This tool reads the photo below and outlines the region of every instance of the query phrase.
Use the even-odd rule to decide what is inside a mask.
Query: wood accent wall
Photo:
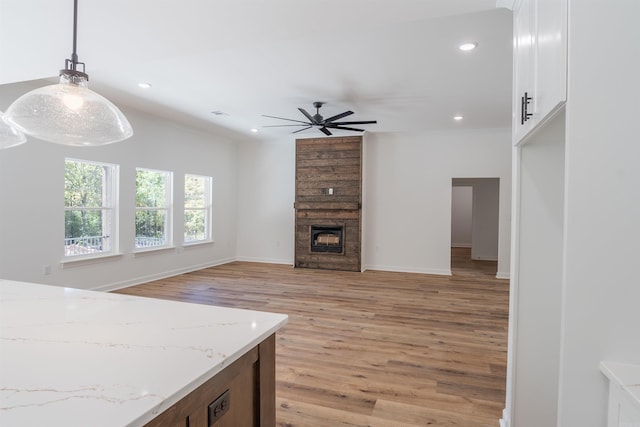
[[[296,140],[296,150],[295,239],[295,267],[315,268],[336,270],[361,271],[362,175],[362,136],[342,137],[303,139]],[[310,230],[312,225],[343,225],[343,254],[310,252]],[[328,194],[329,188],[333,188],[333,195]]]

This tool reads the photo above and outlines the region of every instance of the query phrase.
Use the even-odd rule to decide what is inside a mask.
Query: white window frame
[[[183,212],[184,216],[183,241],[184,245],[191,245],[200,243],[213,242],[212,223],[212,209],[213,205],[212,200],[212,196],[213,178],[210,176],[186,173],[184,181],[184,205]],[[199,178],[204,180],[204,203],[202,208],[186,207],[187,196],[187,190],[186,185],[189,177]],[[187,240],[186,225],[187,211],[204,211],[204,229],[204,237],[200,239]]]
[[[112,256],[118,252],[118,195],[119,165],[73,158],[65,158],[65,184],[64,188],[65,194],[67,190],[66,173],[67,162],[72,162],[104,167],[102,194],[102,207],[68,206],[64,205],[65,217],[65,237],[63,250],[64,254],[63,259],[67,261],[80,259],[108,257]],[[89,212],[102,211],[102,232],[100,236],[86,236],[71,238],[66,238],[66,215],[67,211],[85,211]]]
[[[165,229],[164,243],[159,245],[139,245],[139,238],[136,234],[134,237],[134,252],[142,252],[166,249],[173,247],[173,219],[172,211],[173,207],[173,172],[170,171],[138,167],[136,169],[136,182],[138,171],[144,171],[162,174],[166,175],[165,179],[164,198],[165,202],[164,206],[158,207],[137,207],[137,196],[138,192],[137,183],[135,189],[135,195],[136,199],[135,206],[135,213],[142,211],[165,211],[165,217],[164,231]],[[136,226],[134,222],[134,234],[136,232]],[[136,217],[134,214],[134,221]]]

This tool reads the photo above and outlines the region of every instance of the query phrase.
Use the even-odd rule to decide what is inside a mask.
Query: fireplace
[[[343,226],[329,225],[311,225],[310,238],[310,252],[339,253],[343,253],[343,232],[344,228]]]
[[[296,182],[294,207],[295,211],[295,267],[350,271],[361,271],[362,197],[362,136],[296,139]]]

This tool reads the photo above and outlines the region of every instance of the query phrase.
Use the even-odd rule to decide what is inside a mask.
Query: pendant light
[[[26,142],[26,138],[24,134],[13,127],[8,122],[5,118],[3,113],[0,110],[0,149],[12,147]]]
[[[16,128],[33,137],[55,143],[77,146],[97,146],[121,141],[132,136],[133,131],[127,119],[117,107],[108,100],[87,87],[88,76],[85,72],[85,64],[78,61],[77,48],[77,20],[78,0],[74,0],[73,41],[73,51],[70,59],[66,59],[65,68],[59,72],[60,80],[59,84],[46,86],[26,93],[11,104],[5,114],[7,120]]]

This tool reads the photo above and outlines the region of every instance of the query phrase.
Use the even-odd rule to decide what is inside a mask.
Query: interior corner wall
[[[134,127],[135,136],[123,142],[95,148],[68,147],[31,139],[24,145],[0,151],[0,277],[9,279],[93,289],[109,289],[169,276],[237,259],[293,264],[295,167],[295,138],[273,141],[233,141],[124,107],[124,111]],[[364,156],[363,232],[368,233],[363,240],[364,268],[442,274],[450,274],[451,182],[452,177],[500,177],[500,233],[498,274],[509,275],[510,185],[511,176],[510,129],[431,133],[412,133],[366,134]],[[180,248],[182,231],[177,208],[173,230],[178,248],[145,255],[133,255],[133,226],[125,219],[134,217],[134,187],[136,166],[174,171],[174,205],[181,205],[180,187],[185,172],[213,176],[214,185],[214,244]],[[113,260],[62,268],[64,165],[65,157],[120,164],[120,240],[122,256]],[[22,84],[0,85],[0,108],[6,108],[15,98],[33,88]],[[43,274],[46,265],[51,266],[51,275]]]
[[[472,240],[473,190],[473,186],[452,186],[452,214],[451,237],[451,247],[458,247],[471,248],[472,244]]]
[[[450,274],[451,216],[451,185],[453,177],[500,177],[500,230],[498,271],[509,277],[511,174],[511,143],[510,128],[436,133],[365,133],[363,152],[363,237],[362,242],[363,268],[437,274]],[[238,147],[238,259],[242,260],[293,264],[295,168],[295,138],[289,137],[285,140],[244,142]]]
[[[294,265],[294,223],[295,213],[294,209],[295,185],[295,138],[291,137],[281,141],[249,141],[238,144],[238,172],[237,239],[237,259],[246,261],[288,264]]]
[[[452,177],[491,177],[500,179],[500,195],[498,274],[503,277],[509,277],[510,216],[511,192],[511,138],[509,129],[493,129],[488,130],[412,133],[371,133],[366,142],[364,162],[366,166],[363,179],[366,184],[365,204],[362,210],[366,220],[363,232],[366,237],[364,266],[368,269],[414,272],[433,274],[450,274]]]
[[[236,259],[236,143],[212,133],[201,131],[122,106],[120,106],[134,128],[134,136],[122,142],[99,147],[73,147],[43,142],[30,137],[25,144],[0,151],[0,278],[88,289],[112,289],[198,269]],[[116,164],[120,166],[119,192],[119,239],[121,256],[86,264],[65,264],[62,269],[64,228],[64,161],[65,157]],[[176,248],[134,255],[135,167],[141,167],[172,171],[174,175],[174,218],[172,231]],[[213,231],[215,243],[182,247],[182,191],[185,173],[213,176]],[[0,86],[0,110],[5,110],[11,102],[34,87],[32,82]],[[51,274],[44,274],[44,266],[50,266]]]
[[[471,258],[475,260],[486,260],[497,261],[499,253],[499,230],[500,180],[495,178],[484,178],[474,180],[473,193],[473,206],[472,247]]]

